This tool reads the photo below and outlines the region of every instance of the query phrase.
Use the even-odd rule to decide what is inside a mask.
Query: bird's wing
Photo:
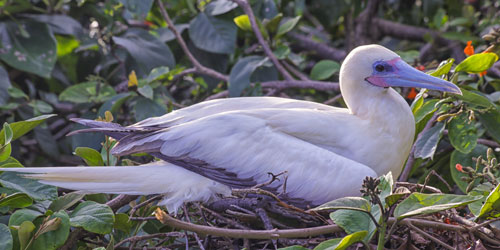
[[[284,110],[301,108],[304,109],[329,110],[339,110],[339,108],[313,102],[290,99],[273,97],[241,97],[237,98],[217,99],[199,103],[174,111],[162,116],[149,118],[128,127],[143,127],[168,127],[206,117],[211,115],[234,111],[242,111],[264,109],[280,109]]]
[[[234,187],[249,187],[269,180],[268,173],[278,174],[287,171],[287,194],[293,198],[301,198],[309,201],[313,204],[319,204],[338,197],[358,194],[356,188],[361,186],[362,179],[366,176],[376,176],[375,172],[366,166],[294,136],[283,132],[272,121],[272,117],[278,115],[283,109],[262,109],[242,111],[225,112],[196,119],[159,130],[154,132],[134,133],[119,140],[112,152],[121,155],[144,151],[149,152],[158,157],[221,183]],[[273,183],[272,187],[277,188],[284,180]],[[307,121],[307,117],[302,118]]]

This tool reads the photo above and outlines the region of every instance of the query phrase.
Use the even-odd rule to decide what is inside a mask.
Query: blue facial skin
[[[366,78],[367,81],[376,86],[383,87],[413,87],[430,89],[449,92],[457,94],[461,94],[460,89],[454,84],[445,80],[428,75],[412,67],[399,58],[397,58],[387,61],[377,61],[372,65],[373,69],[372,75]]]

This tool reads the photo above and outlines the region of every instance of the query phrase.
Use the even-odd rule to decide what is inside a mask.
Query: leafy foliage
[[[400,228],[406,238],[417,233],[410,225],[420,215],[442,216],[432,222],[446,224],[446,219],[461,215],[483,224],[487,232],[500,230],[500,210],[498,149],[500,141],[500,75],[498,67],[500,32],[492,27],[499,22],[495,1],[418,1],[373,1],[362,0],[348,1],[248,1],[252,16],[241,2],[227,0],[163,1],[171,20],[166,19],[158,0],[54,1],[5,0],[0,2],[0,113],[2,125],[0,133],[0,164],[1,168],[31,166],[86,165],[91,166],[132,165],[153,160],[151,156],[143,154],[117,158],[109,153],[116,141],[98,134],[66,137],[67,133],[83,127],[69,123],[69,118],[79,117],[130,124],[208,99],[226,97],[272,95],[303,99],[346,107],[336,86],[342,61],[348,51],[360,44],[379,43],[396,51],[405,61],[430,74],[460,85],[463,95],[443,94],[425,90],[397,89],[410,104],[414,114],[417,134],[412,152],[407,164],[408,172],[397,180],[390,174],[365,182],[364,197],[344,197],[313,209],[325,218],[329,218],[348,234],[328,234],[302,246],[291,246],[294,241],[271,241],[286,249],[344,249],[353,244],[416,248],[410,237],[403,243],[390,237]],[[136,221],[135,215],[148,218],[157,207],[151,203],[134,206],[147,200],[143,197],[136,198],[128,205],[117,207],[114,195],[69,193],[13,173],[1,173],[0,178],[0,212],[3,218],[0,224],[0,249],[57,249],[62,247],[110,249],[116,246],[139,247],[156,245],[175,248],[191,240],[193,236],[165,237],[172,229],[153,219]],[[260,223],[222,214],[226,220],[214,216],[211,222],[227,228],[229,219],[252,227]],[[324,81],[330,88],[303,86],[303,82]],[[310,224],[300,221],[272,225],[292,227]],[[207,214],[197,215],[191,220],[197,223],[204,221]],[[470,236],[467,231],[458,244],[467,245]],[[487,245],[483,237],[495,238],[483,232],[476,239]],[[228,244],[209,245],[218,249]],[[260,249],[265,245],[251,240]],[[137,236],[152,237],[135,241]],[[75,237],[75,242],[68,241],[70,234]],[[444,238],[445,243],[455,242],[450,238]],[[82,234],[92,238],[84,242]]]

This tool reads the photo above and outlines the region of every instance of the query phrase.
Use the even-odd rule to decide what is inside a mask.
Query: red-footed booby
[[[204,102],[125,127],[112,123],[80,119],[74,120],[91,128],[78,132],[100,131],[119,140],[111,152],[116,155],[125,155],[140,152],[147,152],[161,160],[150,164],[130,167],[63,167],[4,169],[0,170],[29,173],[27,177],[37,179],[43,183],[86,192],[142,195],[153,194],[164,194],[165,198],[158,204],[165,205],[170,212],[174,212],[185,201],[206,201],[218,194],[229,195],[231,188],[251,187],[269,180],[268,173],[287,172],[286,196],[293,204],[315,206],[341,197],[358,195],[362,180],[367,176],[377,177],[390,171],[395,175],[399,175],[410,151],[414,136],[415,127],[413,115],[405,100],[391,87],[419,87],[461,94],[460,89],[454,84],[419,71],[407,64],[395,53],[379,45],[368,45],[356,48],[347,56],[340,69],[340,88],[348,108],[338,108],[312,102],[270,97],[248,97],[212,100]],[[278,193],[282,192],[283,179],[272,183],[267,188]]]

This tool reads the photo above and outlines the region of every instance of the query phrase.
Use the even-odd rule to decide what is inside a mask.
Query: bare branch
[[[277,69],[282,75],[286,80],[292,80],[294,79],[278,60],[263,37],[261,32],[256,21],[256,18],[251,7],[247,1],[248,0],[232,0],[235,2],[243,9],[244,13],[248,16],[252,29],[264,51],[267,56],[273,63]]]
[[[223,81],[228,82],[229,78],[228,76],[220,73],[212,69],[206,67],[201,64],[194,56],[189,50],[186,43],[179,32],[178,32],[169,16],[161,0],[158,0],[157,2],[161,13],[167,24],[169,29],[172,31],[183,51],[189,59],[190,61],[196,69],[198,73],[206,75]]]
[[[310,51],[314,51],[317,56],[324,59],[328,59],[336,61],[342,61],[346,57],[347,53],[343,50],[330,47],[326,44],[317,42],[306,36],[298,33],[290,32],[286,35],[296,41],[296,45],[302,48]]]

